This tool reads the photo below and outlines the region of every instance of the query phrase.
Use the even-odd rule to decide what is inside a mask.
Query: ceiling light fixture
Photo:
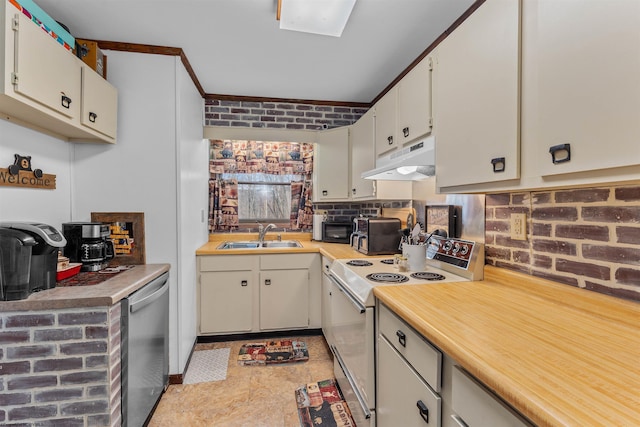
[[[280,29],[340,37],[345,27],[354,6],[356,0],[278,0],[276,17],[280,22]]]

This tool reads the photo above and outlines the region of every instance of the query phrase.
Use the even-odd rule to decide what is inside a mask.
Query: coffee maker
[[[29,272],[29,293],[55,288],[56,284],[57,262],[58,254],[59,250],[65,246],[67,242],[63,235],[55,228],[46,224],[31,222],[2,222],[0,227],[10,229],[19,230],[33,237],[36,243],[32,248],[31,252]]]
[[[35,239],[30,235],[19,230],[0,227],[0,300],[5,301],[10,301],[24,299],[30,295],[30,289],[29,284],[32,248],[36,245]]]
[[[67,241],[63,254],[69,258],[70,262],[77,262],[82,263],[81,271],[98,271],[106,268],[109,260],[113,259],[114,255],[114,249],[113,242],[110,238],[110,232],[108,224],[96,222],[71,222],[62,224],[63,233]]]

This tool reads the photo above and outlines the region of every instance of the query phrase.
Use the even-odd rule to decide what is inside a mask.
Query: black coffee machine
[[[36,244],[31,247],[31,252],[29,274],[29,293],[55,288],[56,284],[57,263],[58,251],[66,245],[66,240],[62,234],[55,228],[46,224],[31,222],[2,222],[0,227],[8,229],[18,230],[30,236],[35,240]]]
[[[82,263],[81,271],[98,271],[107,267],[108,261],[115,256],[113,242],[110,238],[110,234],[109,225],[97,222],[70,222],[62,224],[63,233],[67,241],[67,244],[63,252],[65,256],[69,258],[70,262],[77,262]]]
[[[30,235],[19,230],[0,227],[0,300],[5,301],[21,300],[27,298],[30,294],[30,289],[29,284],[32,247],[36,245],[35,239]]]

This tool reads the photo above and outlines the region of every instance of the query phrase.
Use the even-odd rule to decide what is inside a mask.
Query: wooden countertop
[[[129,270],[119,273],[113,277],[97,285],[83,286],[58,287],[31,294],[27,299],[15,301],[0,301],[0,311],[4,312],[85,307],[111,306],[139,289],[147,283],[170,269],[170,264],[146,264],[137,266]]]
[[[316,241],[312,241],[310,233],[293,233],[289,232],[285,233],[270,232],[267,236],[266,241],[273,240],[277,234],[281,234],[283,240],[297,240],[302,244],[302,248],[271,248],[249,249],[227,249],[221,250],[216,248],[223,242],[228,241],[246,241],[256,240],[256,233],[239,233],[211,234],[209,238],[209,242],[197,249],[196,255],[225,255],[254,254],[271,254],[294,253],[318,253],[331,259],[352,258],[362,258],[367,256],[352,249],[349,244],[329,243]]]
[[[486,265],[484,281],[404,286],[375,287],[375,296],[482,382],[539,426],[640,426],[640,304]]]

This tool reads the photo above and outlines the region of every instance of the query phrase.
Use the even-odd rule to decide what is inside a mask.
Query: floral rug
[[[238,365],[255,365],[278,364],[305,361],[309,359],[308,350],[305,341],[283,340],[278,341],[273,341],[244,344],[239,351],[238,360]]]
[[[319,425],[323,426],[338,427],[356,427],[347,404],[343,399],[334,379],[328,379],[321,381],[315,382],[300,386],[295,391],[295,395],[298,408],[298,413],[301,427],[314,427]]]

